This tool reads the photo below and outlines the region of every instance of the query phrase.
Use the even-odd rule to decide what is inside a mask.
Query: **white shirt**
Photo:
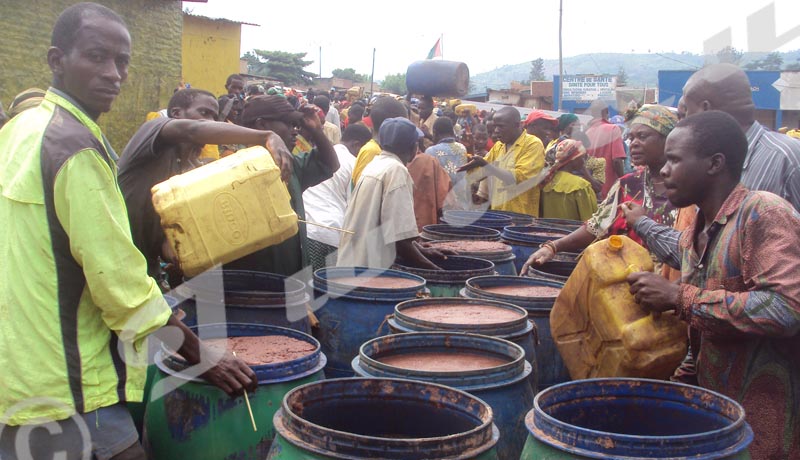
[[[419,236],[413,206],[413,181],[406,167],[396,155],[383,150],[379,155],[366,166],[354,190],[345,215],[344,228],[355,232],[354,234],[342,233],[337,266],[362,266],[376,268],[388,268],[394,263],[396,255],[395,242]]]
[[[313,187],[306,189],[302,196],[307,220],[329,226],[342,228],[348,200],[350,196],[350,181],[355,162],[355,158],[343,144],[335,144],[334,149],[338,158],[340,166],[332,177]],[[339,246],[340,232],[313,225],[307,225],[307,234],[309,238],[335,247]]]
[[[340,116],[339,112],[336,108],[331,105],[327,114],[326,115],[326,121],[327,121],[335,125],[341,127]]]

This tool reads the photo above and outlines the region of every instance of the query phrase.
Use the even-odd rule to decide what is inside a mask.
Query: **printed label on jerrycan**
[[[213,205],[214,213],[214,220],[217,232],[227,243],[236,246],[243,244],[247,241],[248,231],[248,223],[247,216],[243,207],[236,198],[236,197],[229,193],[222,193],[215,197]]]

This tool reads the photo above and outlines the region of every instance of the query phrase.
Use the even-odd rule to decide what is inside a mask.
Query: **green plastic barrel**
[[[283,336],[313,344],[313,350],[298,358],[270,364],[251,366],[258,378],[258,390],[248,396],[258,431],[254,431],[244,397],[232,398],[204,380],[186,375],[186,363],[163,349],[157,353],[156,362],[158,370],[153,388],[154,399],[148,404],[145,415],[145,433],[144,444],[151,458],[155,460],[198,459],[212,459],[263,460],[269,450],[275,434],[272,420],[285,395],[295,387],[324,379],[323,370],[327,360],[314,337],[292,329],[274,326],[230,323],[199,326],[198,333],[202,339],[248,336]]]
[[[420,276],[426,280],[426,286],[430,291],[431,297],[458,297],[467,280],[474,277],[496,275],[494,262],[474,257],[456,256],[448,256],[444,258],[434,258],[430,260],[443,270],[436,270],[424,269],[395,264],[394,269]]]
[[[553,386],[539,393],[534,400],[534,407],[524,419],[529,435],[519,460],[630,459],[708,460],[727,459],[744,460],[751,459],[747,449],[753,438],[753,433],[746,421],[743,407],[726,396],[698,387],[678,383],[644,379],[613,378],[580,380]]]
[[[296,388],[288,393],[273,421],[277,433],[267,460],[313,460],[346,459],[420,460],[425,459],[474,460],[499,460],[495,447],[500,435],[492,420],[493,410],[483,401],[467,393],[442,385],[402,379],[347,378],[321,381]]]

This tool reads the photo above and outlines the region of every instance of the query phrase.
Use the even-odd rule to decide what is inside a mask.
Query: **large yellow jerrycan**
[[[291,207],[289,192],[280,177],[280,171],[269,152],[263,147],[257,146],[248,148],[183,174],[175,176],[153,187],[151,191],[155,210],[159,214],[166,237],[176,254],[185,275],[192,277],[218,264],[227,263],[265,247],[280,243],[298,232],[297,216]]]
[[[601,377],[633,377],[667,379],[679,365],[687,353],[687,326],[672,313],[652,314],[635,302],[626,279],[629,273],[641,271],[653,271],[654,265],[647,250],[626,236],[612,236],[588,247],[560,293],[551,311],[550,322],[553,338],[572,379],[581,379]]]

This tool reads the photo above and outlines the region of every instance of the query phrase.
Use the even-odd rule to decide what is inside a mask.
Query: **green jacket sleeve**
[[[155,281],[147,275],[147,268],[145,259],[132,242],[126,208],[112,169],[94,150],[83,150],[67,160],[56,176],[54,187],[54,207],[60,223],[69,237],[71,254],[83,270],[91,300],[100,310],[105,324],[119,335],[121,340],[133,342],[137,348],[143,338],[166,323],[171,313]]]

